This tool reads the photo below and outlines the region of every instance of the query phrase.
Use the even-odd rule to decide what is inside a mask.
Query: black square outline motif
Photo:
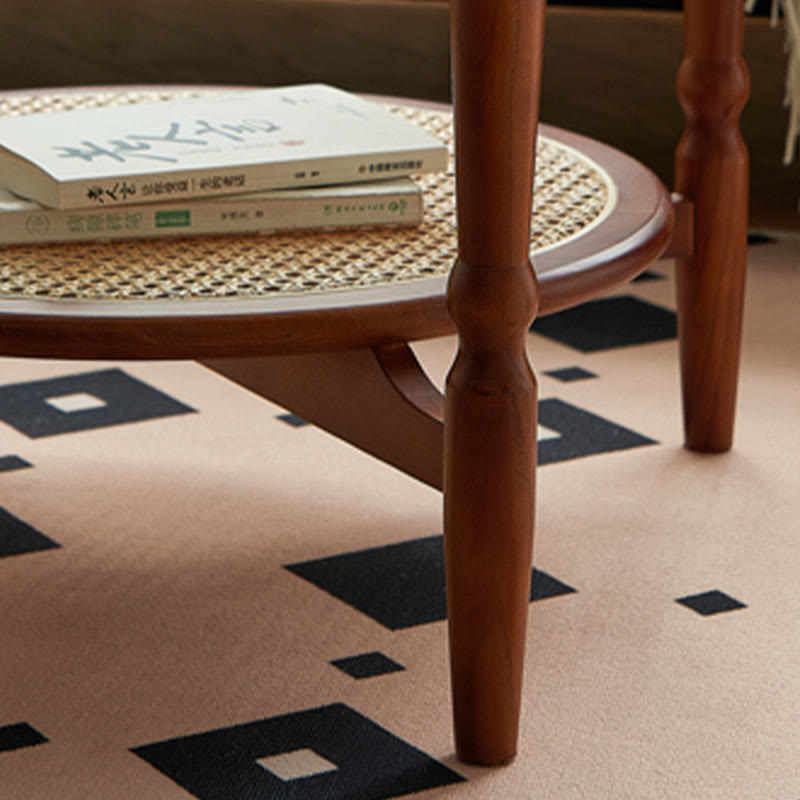
[[[0,558],[53,549],[59,549],[60,545],[5,509],[0,507]]]
[[[531,331],[585,353],[589,353],[674,339],[677,335],[677,325],[675,312],[629,295],[625,295],[591,301],[569,309],[536,319],[531,327]]]
[[[745,604],[721,591],[716,589],[676,599],[676,602],[690,609],[703,616],[710,616],[726,612],[748,608]]]
[[[382,800],[462,781],[463,777],[344,704],[339,703],[132,748],[133,752],[200,800],[350,800]],[[261,759],[308,748],[334,765],[336,769],[285,781],[257,762]]]
[[[0,726],[0,752],[9,752],[49,742],[47,738],[29,724],[24,722],[4,726]]]
[[[446,620],[445,574],[443,536],[436,535],[288,565],[285,568],[341,601],[360,611],[391,631]],[[576,590],[538,569],[533,569],[530,600],[534,601],[572,593]]]
[[[37,381],[0,386],[0,419],[30,438],[38,438],[195,412],[191,408],[117,368],[103,370]],[[103,407],[67,412],[52,406],[47,400],[77,393],[85,393],[103,400]]]
[[[384,675],[405,670],[405,667],[377,650],[357,655],[331,660],[330,663],[349,676],[357,680]]]

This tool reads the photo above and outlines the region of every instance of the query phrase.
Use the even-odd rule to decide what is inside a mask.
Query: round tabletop
[[[16,245],[0,248],[0,352],[12,356],[111,359],[197,359],[349,349],[428,338],[455,331],[446,309],[446,281],[457,252],[452,163],[447,173],[421,177],[426,217],[420,226],[195,237]],[[539,133],[531,252],[540,292],[539,314],[547,314],[588,300],[635,276],[665,250],[672,232],[672,204],[667,190],[651,172],[618,150],[566,131],[541,124]],[[44,112],[121,102],[151,101],[221,90],[192,87],[105,87],[82,89],[0,93],[0,114]],[[452,147],[451,114],[446,107],[387,98],[386,106],[427,128]]]

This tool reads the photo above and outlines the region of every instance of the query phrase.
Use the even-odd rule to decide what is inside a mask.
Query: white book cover
[[[0,244],[4,245],[198,235],[202,234],[273,233],[282,231],[345,228],[380,225],[409,226],[419,224],[423,216],[423,202],[421,188],[410,178],[340,186],[258,192],[177,202],[137,204],[115,207],[62,210],[52,209],[18,197],[8,190],[0,188]]]
[[[52,208],[102,207],[283,188],[331,185],[397,177],[446,169],[447,151],[442,142],[412,122],[356,95],[320,83],[261,90],[225,91],[204,97],[0,118],[0,185]]]

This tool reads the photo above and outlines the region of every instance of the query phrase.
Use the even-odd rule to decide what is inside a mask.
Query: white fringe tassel
[[[785,21],[786,36],[785,49],[788,59],[784,105],[789,109],[789,120],[783,162],[786,166],[794,160],[798,137],[800,133],[800,0],[772,0],[771,21],[773,26],[777,25],[781,12]],[[748,13],[753,10],[757,0],[745,0],[745,8]]]

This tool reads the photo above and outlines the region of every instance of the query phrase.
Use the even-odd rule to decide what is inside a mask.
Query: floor
[[[0,681],[5,689],[0,715],[0,796],[12,800],[140,800],[310,798],[375,800],[413,794],[433,798],[796,800],[800,795],[797,719],[800,712],[800,499],[800,314],[800,241],[789,238],[752,245],[736,444],[727,456],[699,456],[682,449],[674,334],[672,264],[663,262],[615,296],[531,333],[528,341],[541,386],[539,498],[520,753],[508,767],[488,771],[456,763],[451,742],[439,494],[191,363],[94,364],[3,359],[0,401]],[[417,353],[438,382],[453,355],[452,339],[419,344]]]

